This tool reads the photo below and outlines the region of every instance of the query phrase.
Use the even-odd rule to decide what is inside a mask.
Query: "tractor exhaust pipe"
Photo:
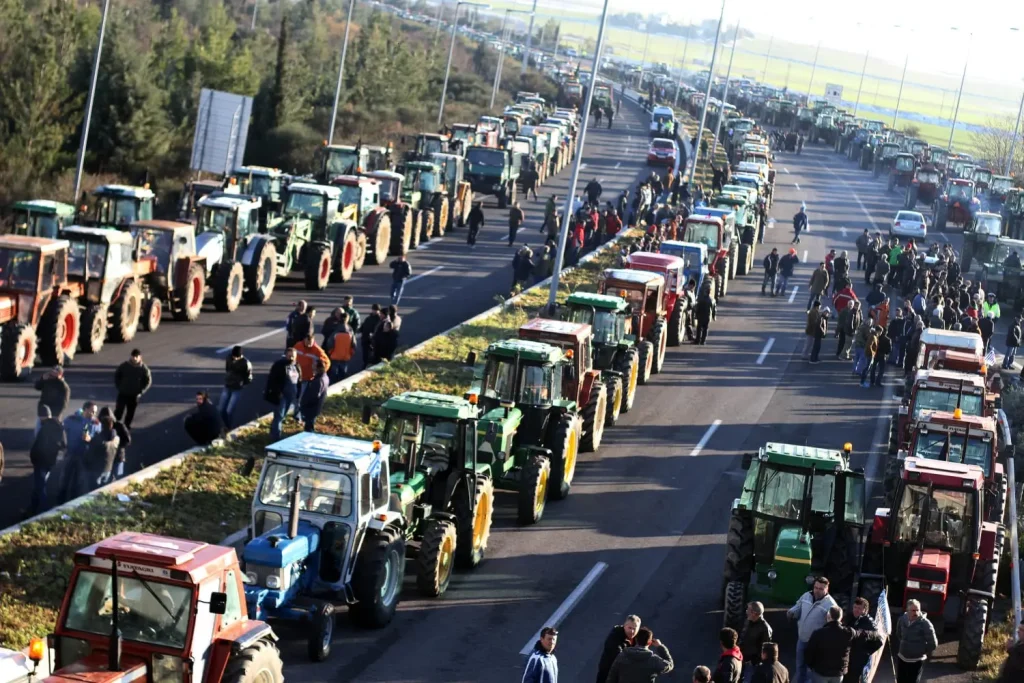
[[[290,507],[289,525],[288,532],[288,539],[294,539],[298,533],[300,490],[301,477],[296,476],[294,483]]]

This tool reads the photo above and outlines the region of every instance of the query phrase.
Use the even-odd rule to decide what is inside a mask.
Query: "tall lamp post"
[[[816,47],[814,59],[812,65],[811,75],[808,87],[808,96],[810,96],[813,91],[813,83],[818,59],[820,50],[821,41],[819,40]]]
[[[341,91],[343,84],[344,70],[353,12],[355,0],[350,0],[347,15],[341,53],[335,93],[330,122],[330,127],[328,133],[328,145],[332,144],[336,124],[336,120],[339,104]]]
[[[493,110],[497,93],[500,88],[505,53],[507,49],[508,37],[506,34],[506,27],[510,13],[529,13],[531,17],[531,24],[534,17],[534,11],[522,9],[506,9],[503,19],[500,34],[501,38],[500,49],[492,91],[489,108]]]
[[[638,91],[642,92],[643,81],[645,72],[644,69],[646,62],[646,57],[648,52],[650,35],[651,24],[649,20],[646,25],[646,34],[643,53],[642,56],[640,68],[640,76],[638,88]]]
[[[552,309],[556,301],[568,232],[572,218],[572,208],[576,190],[588,125],[591,118],[588,114],[591,109],[596,84],[603,51],[608,12],[609,0],[604,0],[593,64],[591,87],[587,88],[586,102],[582,112],[579,137],[575,159],[563,209],[563,220],[559,236],[554,265],[549,291],[548,308]]]
[[[433,39],[433,43],[436,43],[439,33],[441,25],[442,13],[444,6],[444,0],[439,0],[437,14],[435,20],[435,33]]]
[[[719,111],[711,156],[713,160],[717,148],[727,102],[728,102],[729,82],[731,75],[731,70],[740,28],[740,22],[737,20],[734,36],[733,45],[731,49],[729,62],[723,91],[722,104]]]
[[[700,146],[705,126],[707,113],[714,73],[717,51],[723,23],[726,0],[722,0],[719,22],[718,21],[709,71],[708,80],[702,110],[701,118],[696,139],[691,156],[693,157],[693,168],[695,172]],[[692,188],[695,173],[691,173],[687,182],[688,188]]]
[[[437,122],[439,126],[442,124],[444,107],[446,99],[447,87],[449,80],[458,23],[459,13],[460,6],[473,6],[486,9],[489,8],[489,4],[462,0],[457,0],[452,23],[452,29],[450,47],[440,101],[438,116]]]
[[[527,69],[531,51],[532,37],[537,6],[537,0],[534,0],[531,10],[529,11],[530,17],[525,47],[525,52],[521,67],[521,76],[525,75]]]
[[[866,72],[866,68],[869,60],[869,52],[866,52],[862,69],[862,73],[860,79],[853,113],[856,117],[859,106],[859,101],[861,96],[862,88]]]
[[[683,79],[685,72],[686,59],[691,30],[692,30],[691,23],[688,19],[687,29],[682,58],[680,65],[680,74],[677,84],[674,102],[673,106],[677,108]]]
[[[967,53],[965,57],[964,67],[955,105],[947,149],[952,151],[953,147],[953,140],[955,132],[955,128],[957,121],[959,108],[965,82],[969,62],[972,38],[974,33],[969,32],[968,39]],[[957,27],[951,27],[951,30],[958,31]]]
[[[1012,137],[1004,175],[1009,176],[1011,175],[1013,160],[1016,148],[1022,116],[1024,113],[1024,93],[1022,93],[1021,102],[1018,111]],[[1018,27],[1010,27],[1010,31],[1019,31]]]
[[[80,192],[89,132],[91,124],[91,119],[105,34],[105,28],[109,11],[110,0],[104,0],[97,45],[95,52],[90,84],[78,153],[74,186],[74,202],[78,204]]]
[[[767,51],[762,77],[762,82],[766,81],[768,67],[772,49],[773,45],[774,35],[770,37],[769,45]]]

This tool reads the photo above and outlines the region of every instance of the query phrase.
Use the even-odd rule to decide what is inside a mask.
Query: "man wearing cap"
[[[986,299],[981,306],[981,312],[983,316],[987,317],[990,312],[994,320],[998,320],[1000,316],[1000,308],[996,299],[996,295],[993,291],[986,294]]]
[[[775,291],[776,295],[783,293],[788,287],[789,278],[793,276],[795,267],[800,261],[795,248],[790,248],[787,254],[783,256],[779,260],[779,274],[777,286]]]

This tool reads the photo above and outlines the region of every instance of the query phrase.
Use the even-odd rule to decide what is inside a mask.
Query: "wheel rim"
[[[150,308],[149,320],[151,329],[158,325],[162,314],[162,305],[159,300],[153,298]]]
[[[77,321],[73,313],[68,312],[63,316],[59,332],[60,336],[60,346],[63,352],[71,351],[76,335],[76,329]]]
[[[352,266],[354,258],[354,246],[353,241],[350,240],[345,243],[343,255],[343,264],[344,270],[348,271]]]
[[[400,560],[397,550],[390,548],[385,565],[385,576],[380,593],[381,599],[384,604],[389,605],[394,601],[398,588],[398,569]]]
[[[138,299],[134,296],[129,296],[129,297],[126,303],[126,319],[130,326],[135,324],[136,321],[139,314],[138,305],[139,307]]]
[[[321,257],[320,270],[320,279],[323,280],[327,278],[329,274],[330,265],[329,260],[326,254]]]
[[[275,678],[273,674],[269,669],[264,668],[255,674],[255,683],[275,683]]]
[[[329,648],[332,640],[334,623],[333,625],[333,614],[327,616],[326,623],[326,627],[322,639],[321,646],[323,651],[327,651]]]
[[[264,260],[261,266],[260,281],[261,290],[265,291],[269,289],[274,273],[274,265],[270,257],[268,255]]]
[[[197,308],[201,303],[203,292],[202,284],[198,276],[193,276],[191,283],[192,290],[189,308]]]
[[[571,483],[573,477],[576,464],[578,444],[578,437],[575,426],[570,433],[569,443],[564,458],[563,481],[567,484]]]
[[[242,281],[243,279],[240,271],[232,277],[230,291],[232,299],[237,299],[241,297],[242,291]]]
[[[32,351],[33,343],[30,338],[24,338],[19,346],[16,359],[17,367],[19,371],[26,367]]]
[[[637,386],[639,371],[639,363],[635,357],[630,367],[629,386],[629,395],[632,395],[635,391]]]
[[[607,393],[604,401],[599,403],[595,412],[593,441],[598,441],[603,434],[604,425],[607,414]]]
[[[615,388],[613,399],[613,414],[617,414],[621,409],[622,400],[623,396],[623,389],[621,383],[618,383]]]
[[[535,517],[540,517],[544,507],[545,503],[548,486],[548,469],[541,469],[538,479],[534,507]]]
[[[473,529],[473,550],[476,551],[482,548],[487,525],[486,526],[487,511],[490,505],[490,495],[486,492],[482,492],[477,503]]]
[[[454,551],[454,546],[451,535],[446,535],[442,542],[439,552],[438,573],[439,583],[442,587],[446,585],[450,576]]]

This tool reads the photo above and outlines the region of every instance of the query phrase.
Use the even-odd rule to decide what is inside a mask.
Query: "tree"
[[[915,138],[920,136],[920,128],[913,124],[908,124],[903,126],[902,131],[909,137]]]
[[[990,116],[985,124],[972,132],[971,139],[976,158],[983,160],[994,173],[1003,174],[1006,169],[1010,154],[1010,149],[1013,144],[1013,129],[1017,118],[1013,116]],[[1013,154],[1013,161],[1010,175],[1020,174],[1024,168],[1024,146],[1019,136]]]

